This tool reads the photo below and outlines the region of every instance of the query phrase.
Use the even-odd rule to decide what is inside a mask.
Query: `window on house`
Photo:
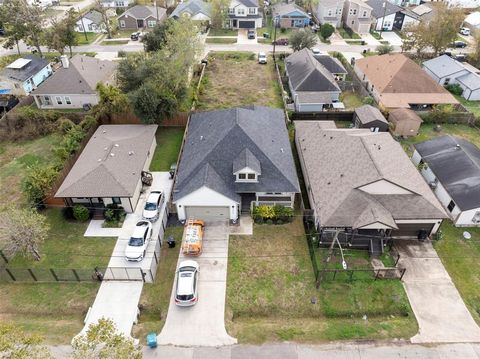
[[[239,14],[237,15],[244,15],[245,13],[244,9],[240,8],[242,9],[238,9],[237,13]]]
[[[43,96],[42,99],[42,103],[45,105],[51,105],[51,101],[50,96]]]
[[[251,14],[255,14],[256,13],[256,9],[254,8],[249,8],[249,9],[248,13]]]
[[[246,175],[245,173],[242,173],[238,174],[239,181],[240,180],[244,180],[246,179]]]
[[[126,24],[125,26],[125,21],[124,20],[120,20],[119,23],[119,24],[121,28],[125,28]]]
[[[149,20],[147,23],[149,25],[147,26],[151,28],[155,27],[156,23],[156,21]]]
[[[71,98],[67,96],[65,96],[65,102],[67,105],[71,105]]]
[[[256,174],[252,173],[249,173],[247,176],[248,179],[251,180],[255,180],[256,178]]]
[[[113,203],[119,205],[117,204],[121,204],[121,198],[117,197],[113,197],[112,200]]]
[[[234,13],[234,8],[229,8],[229,14],[233,15]]]
[[[329,10],[328,12],[328,16],[331,17],[332,15],[332,10]]]
[[[353,19],[351,23],[353,25],[355,22]]]
[[[55,99],[56,99],[56,103],[59,105],[62,105],[63,104],[62,99],[60,96],[56,96]]]
[[[363,11],[363,17],[367,17],[367,11]]]
[[[355,9],[353,9],[353,15],[356,15],[357,14],[357,10]]]
[[[94,30],[93,27],[92,23],[91,25],[90,23],[88,26],[88,29],[90,32]]]
[[[451,200],[447,207],[447,210],[448,208],[449,212],[452,212],[456,205],[455,204],[453,201],[454,200]]]
[[[78,30],[81,32],[83,32],[83,26],[82,25],[78,25]]]

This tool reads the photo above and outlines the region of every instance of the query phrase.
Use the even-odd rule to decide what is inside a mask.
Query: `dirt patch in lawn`
[[[272,59],[269,57],[269,63],[265,65],[258,64],[256,54],[249,52],[212,52],[209,57],[209,62],[200,89],[199,101],[197,105],[197,109],[203,111],[253,104],[281,108],[282,106],[281,92],[277,82]]]

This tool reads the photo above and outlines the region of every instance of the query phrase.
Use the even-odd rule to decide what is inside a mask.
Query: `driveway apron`
[[[467,342],[480,342],[480,330],[469,312],[435,250],[430,242],[421,243],[417,241],[401,240],[395,243],[400,255],[399,265],[405,267],[406,271],[403,280],[407,295],[419,325],[419,333],[410,339],[412,343],[444,343]]]
[[[167,318],[163,330],[157,337],[158,343],[163,345],[198,346],[218,346],[236,344],[236,339],[229,336],[225,329],[224,320],[228,255],[228,239],[229,231],[228,222],[206,222],[203,244],[203,253],[198,257],[187,257],[197,261],[200,266],[200,272],[198,293],[199,299],[196,305],[189,307],[178,307],[174,302],[175,282],[173,288]],[[177,265],[187,258],[180,253]]]

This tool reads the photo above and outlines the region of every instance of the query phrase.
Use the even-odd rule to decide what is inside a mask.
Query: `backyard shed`
[[[374,132],[385,132],[389,130],[389,125],[387,121],[382,114],[379,109],[370,105],[364,105],[355,109],[353,119],[354,126],[357,128],[367,128]]]
[[[405,137],[417,136],[420,126],[423,121],[413,110],[404,108],[400,108],[398,109],[392,110],[389,114],[388,120],[392,125],[391,131],[393,135]]]

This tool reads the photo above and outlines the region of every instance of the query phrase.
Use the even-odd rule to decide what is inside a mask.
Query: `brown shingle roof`
[[[58,190],[55,196],[64,198],[73,197],[128,197],[133,196],[141,176],[141,172],[149,155],[149,151],[154,140],[157,125],[102,125],[95,132]]]
[[[356,66],[365,74],[367,79],[377,90],[380,94],[380,100],[385,107],[390,108],[409,107],[409,104],[455,104],[459,102],[446,90],[429,76],[413,61],[402,54],[389,54],[366,57],[356,61]]]
[[[429,219],[446,218],[443,208],[413,164],[406,155],[399,143],[394,140],[389,133],[374,133],[367,129],[322,129],[316,121],[295,121],[298,152],[304,163],[304,174],[308,181],[314,201],[311,205],[315,208],[322,227],[347,227],[358,228],[377,222],[381,223],[392,228],[396,228],[395,220],[404,219]],[[387,195],[368,191],[363,187],[378,181],[393,184],[399,193]]]

